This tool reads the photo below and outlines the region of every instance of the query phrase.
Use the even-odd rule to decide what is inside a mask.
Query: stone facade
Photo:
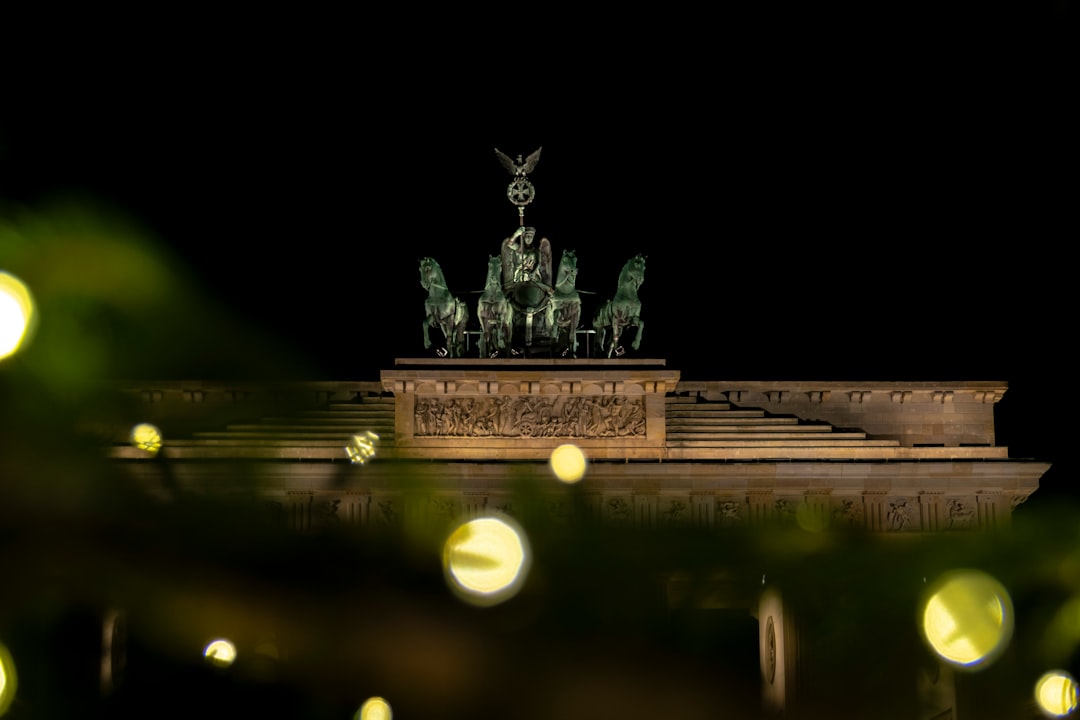
[[[1049,465],[1009,456],[1008,448],[996,445],[993,408],[1008,388],[1001,382],[684,382],[660,360],[400,361],[377,381],[258,386],[223,383],[147,383],[117,389],[126,402],[86,426],[110,444],[110,455],[149,491],[167,497],[159,461],[127,442],[127,429],[135,422],[159,422],[165,436],[159,456],[169,463],[171,490],[245,496],[281,524],[302,533],[335,526],[430,535],[464,519],[503,514],[536,528],[589,522],[646,532],[694,528],[725,537],[805,538],[833,530],[856,537],[914,538],[1008,527],[1014,508],[1029,497]],[[736,579],[719,563],[715,582],[686,581],[674,567],[663,580],[671,607],[748,608],[758,624],[762,712],[789,717],[818,717],[817,710],[834,711],[835,680],[807,659],[833,642],[814,625],[814,608],[784,594],[782,581]],[[910,662],[910,674],[894,678],[887,690],[911,705],[890,708],[908,717],[956,717],[956,691],[948,669]],[[555,482],[547,461],[553,449],[566,442],[579,446],[590,462],[584,480],[572,487]],[[374,460],[354,466],[345,449],[354,434],[371,432],[379,437]],[[835,578],[823,577],[818,582],[849,588]],[[907,697],[918,680],[918,699]]]

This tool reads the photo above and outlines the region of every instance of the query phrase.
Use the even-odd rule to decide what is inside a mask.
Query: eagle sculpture
[[[519,153],[515,161],[495,147],[495,152],[500,162],[507,171],[516,178],[523,178],[533,171],[539,160],[542,148],[542,146],[522,161],[522,157]]]

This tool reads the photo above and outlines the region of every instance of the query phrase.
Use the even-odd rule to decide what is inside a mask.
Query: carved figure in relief
[[[421,285],[429,293],[425,303],[426,316],[423,326],[424,349],[429,349],[432,345],[428,328],[438,328],[444,335],[447,347],[439,349],[438,354],[453,357],[462,357],[464,349],[464,335],[468,317],[467,306],[449,292],[440,264],[430,256],[420,260]]]
[[[724,527],[732,527],[741,524],[741,516],[740,514],[741,504],[733,501],[725,501],[720,503],[718,507],[720,511],[719,520],[720,525]]]
[[[973,524],[975,513],[975,508],[957,499],[950,499],[947,505],[947,528],[951,529],[970,528]]]
[[[785,498],[778,498],[774,504],[774,509],[778,518],[784,521],[790,521],[794,519],[796,511],[794,504]]]
[[[319,521],[324,524],[338,523],[342,520],[337,513],[341,502],[340,498],[321,502],[319,509]]]
[[[672,501],[668,509],[664,512],[664,516],[667,522],[674,523],[681,522],[686,519],[686,504],[680,501]]]
[[[643,400],[624,397],[577,397],[521,396],[482,397],[465,396],[448,399],[432,398],[418,398],[414,410],[414,435],[418,437],[433,436],[490,437],[621,437],[645,435],[647,430]]]
[[[904,530],[911,524],[911,513],[906,500],[901,500],[889,502],[889,509],[887,515],[888,524],[890,530]]]
[[[834,523],[852,525],[858,524],[861,520],[861,506],[857,504],[855,500],[851,498],[843,498],[838,506],[833,510],[833,517]]]
[[[434,515],[442,518],[451,519],[458,514],[457,504],[453,500],[444,498],[430,498],[430,506]]]
[[[377,518],[380,524],[387,525],[394,525],[397,521],[397,514],[394,505],[394,501],[391,499],[377,501],[376,505],[378,510]]]
[[[606,346],[608,357],[624,355],[625,350],[620,343],[623,331],[628,327],[635,327],[636,331],[632,347],[635,351],[639,349],[643,334],[644,324],[641,318],[641,303],[638,296],[638,290],[644,279],[645,257],[639,254],[626,262],[620,273],[615,297],[602,305],[593,320],[593,325],[600,337],[599,346],[601,353]],[[611,329],[610,343],[607,342],[607,328]]]
[[[474,434],[478,436],[489,436],[497,433],[498,421],[498,403],[489,399],[485,402],[481,403],[477,417],[473,427]]]
[[[622,521],[630,519],[630,507],[628,502],[622,498],[609,498],[606,504],[608,516],[613,519]]]

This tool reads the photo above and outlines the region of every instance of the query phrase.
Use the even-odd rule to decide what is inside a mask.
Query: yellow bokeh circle
[[[953,666],[972,669],[984,667],[992,662],[1007,646],[1011,638],[1014,620],[1011,600],[1005,588],[992,576],[978,570],[960,570],[946,574],[931,586],[922,607],[921,630],[926,641],[940,658]]]
[[[550,458],[550,465],[557,479],[562,482],[570,484],[580,481],[585,475],[587,464],[585,456],[581,449],[572,444],[565,444],[557,447],[552,451]]]
[[[220,666],[228,666],[232,664],[236,657],[236,649],[233,643],[226,639],[216,639],[208,644],[204,650],[204,657],[213,664]]]
[[[392,720],[392,711],[390,706],[387,701],[380,697],[372,697],[365,701],[354,717],[354,720]]]
[[[517,593],[526,576],[529,564],[529,548],[523,531],[508,520],[488,517],[469,521],[456,528],[446,540],[443,550],[443,564],[448,584],[462,599],[471,604],[483,606],[495,605],[508,599]]]
[[[148,452],[155,455],[160,450],[162,443],[162,438],[160,430],[155,426],[149,423],[141,423],[134,426],[130,434],[130,440],[132,445],[137,448]]]
[[[13,354],[22,346],[30,335],[35,321],[35,312],[33,299],[26,285],[17,278],[5,272],[0,271],[0,360]]]
[[[1065,717],[1077,709],[1077,683],[1069,674],[1062,671],[1052,671],[1045,674],[1037,681],[1034,692],[1036,703],[1041,711],[1049,717]]]
[[[14,662],[10,653],[4,645],[0,644],[0,715],[5,714],[16,694],[17,686],[17,677]]]

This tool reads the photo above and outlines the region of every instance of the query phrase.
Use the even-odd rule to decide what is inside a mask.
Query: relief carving
[[[688,509],[686,503],[675,499],[662,514],[665,522],[675,524],[685,522],[688,518]]]
[[[606,513],[608,517],[613,520],[623,522],[628,521],[631,517],[631,510],[630,505],[625,498],[617,497],[608,499],[605,504]]]
[[[432,512],[436,517],[447,519],[453,519],[459,514],[458,505],[456,501],[450,498],[432,497],[429,501]]]
[[[777,519],[783,522],[794,522],[796,511],[796,504],[785,498],[779,498],[774,503],[774,509]]]
[[[947,516],[946,525],[946,529],[968,529],[974,526],[975,514],[975,508],[973,504],[959,499],[950,499],[947,504],[946,511]]]
[[[644,400],[622,397],[561,396],[553,397],[523,396],[500,396],[502,397],[418,398],[415,405],[414,424],[416,437],[637,437],[646,435]]]
[[[317,516],[319,523],[325,525],[340,523],[342,518],[338,515],[341,499],[334,499],[321,502],[318,507]]]
[[[377,524],[385,526],[393,526],[398,524],[398,514],[393,499],[377,500],[376,505],[377,511],[375,515]]]
[[[832,520],[835,525],[848,526],[862,525],[863,513],[862,503],[853,498],[843,498],[837,506],[832,510]]]
[[[741,514],[742,503],[734,501],[723,501],[718,504],[718,523],[720,527],[739,527],[742,523],[742,512]]]
[[[898,531],[909,530],[912,523],[912,514],[906,498],[895,499],[889,500],[888,505],[887,521],[889,530]]]

